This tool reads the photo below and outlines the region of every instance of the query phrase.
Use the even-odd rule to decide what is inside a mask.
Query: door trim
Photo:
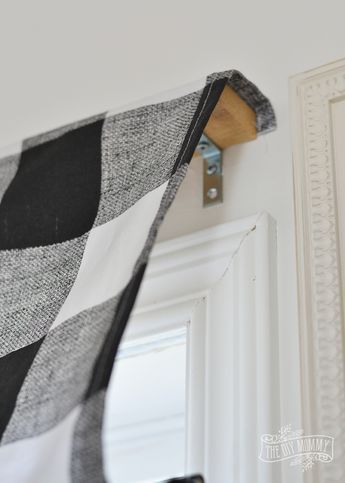
[[[260,434],[276,432],[280,426],[279,343],[278,334],[276,256],[276,225],[271,216],[264,212],[240,220],[220,225],[169,241],[158,243],[152,253],[147,270],[125,338],[127,346],[135,339],[152,336],[157,330],[168,331],[186,324],[188,332],[187,367],[186,473],[201,472],[211,483],[251,483],[255,481],[274,483],[281,481],[279,464],[272,465],[259,461]]]

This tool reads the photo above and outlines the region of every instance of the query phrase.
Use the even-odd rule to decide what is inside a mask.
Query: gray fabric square
[[[1,322],[0,329],[0,357],[38,340],[47,333],[65,300],[75,280],[82,258],[88,234],[59,244],[33,248],[6,250],[0,251],[0,318]]]
[[[140,266],[147,263],[149,258],[150,253],[153,246],[158,233],[159,228],[163,220],[166,213],[173,201],[181,184],[185,177],[188,169],[188,164],[185,164],[180,167],[170,179],[167,187],[161,201],[159,209],[150,229],[146,242],[140,255],[138,258],[134,271],[139,270]]]
[[[76,424],[73,440],[72,447],[71,469],[72,483],[105,483],[103,472],[102,437],[102,422],[104,409],[105,391],[100,391],[92,396],[83,406],[81,413]]]
[[[102,140],[102,191],[98,215],[94,225],[102,224],[116,217],[125,211],[143,196],[169,179],[201,96],[202,90],[167,102],[155,104],[118,114],[105,119],[103,127]]]

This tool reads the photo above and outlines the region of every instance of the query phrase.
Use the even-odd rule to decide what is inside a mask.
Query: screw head
[[[206,150],[209,146],[209,142],[205,141],[206,140],[201,140],[200,142],[199,140],[198,149],[200,149],[202,151]]]
[[[207,192],[207,197],[212,200],[216,199],[218,195],[218,191],[217,188],[210,188]]]
[[[217,166],[216,164],[212,164],[207,167],[207,175],[214,175],[217,171]]]

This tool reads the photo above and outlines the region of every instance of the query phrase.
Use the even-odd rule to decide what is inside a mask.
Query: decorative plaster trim
[[[291,109],[295,197],[296,235],[299,285],[299,305],[302,366],[303,428],[306,434],[324,434],[335,437],[335,457],[331,464],[316,465],[312,472],[306,472],[306,480],[315,483],[333,483],[345,481],[345,419],[344,320],[340,257],[331,114],[331,104],[345,95],[345,60],[293,77],[290,81],[290,105]]]

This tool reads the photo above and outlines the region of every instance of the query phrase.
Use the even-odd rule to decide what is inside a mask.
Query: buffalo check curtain
[[[213,74],[193,85],[154,101],[117,112],[109,112],[27,139],[0,158],[0,481],[6,483],[96,483],[105,481],[102,457],[102,421],[108,383],[119,343],[132,309],[159,226],[183,179],[197,143],[225,85],[229,84],[256,113],[257,131],[261,133],[272,129],[275,124],[274,114],[268,99],[237,70]]]

